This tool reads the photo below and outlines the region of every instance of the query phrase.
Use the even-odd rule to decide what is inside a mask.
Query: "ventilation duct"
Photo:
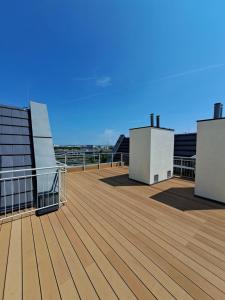
[[[215,103],[214,106],[214,119],[218,119],[222,118],[223,112],[223,104],[221,103]]]
[[[152,112],[150,115],[150,126],[153,127],[154,127],[154,115]]]
[[[156,127],[159,128],[160,128],[160,116],[158,114],[156,117]]]

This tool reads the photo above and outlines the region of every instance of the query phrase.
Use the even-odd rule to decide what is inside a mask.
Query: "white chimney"
[[[214,119],[198,121],[197,126],[197,145],[196,164],[195,195],[209,199],[225,203],[225,118],[222,118],[222,105],[215,105],[214,115]]]
[[[173,166],[174,144],[174,131],[170,129],[148,126],[149,127],[134,128],[130,130],[130,148],[129,171],[129,178],[134,180],[148,184],[152,184],[171,178],[173,175]],[[158,120],[158,127],[159,125],[159,118]]]

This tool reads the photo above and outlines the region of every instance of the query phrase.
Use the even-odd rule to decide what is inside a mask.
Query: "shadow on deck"
[[[151,199],[155,200],[164,204],[172,207],[182,211],[204,210],[212,210],[225,209],[225,205],[202,198],[194,196],[194,187],[183,187],[179,188],[170,188],[164,191],[158,193],[153,196],[151,196]]]
[[[183,211],[204,210],[208,210],[225,209],[225,205],[205,199],[194,196],[194,186],[192,187],[177,187],[169,188],[165,190],[150,196],[149,198],[156,201],[160,202],[166,205],[177,209]],[[145,186],[149,186],[143,183],[129,179],[128,174],[123,174],[116,176],[103,178],[99,180],[114,187]],[[161,183],[154,185],[148,187],[151,189],[157,191],[159,186]]]
[[[110,185],[115,187],[118,186],[146,186],[146,184],[136,181],[129,179],[128,174],[125,174],[116,176],[110,177],[99,179],[103,182]]]

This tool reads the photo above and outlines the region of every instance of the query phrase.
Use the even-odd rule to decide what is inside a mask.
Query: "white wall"
[[[154,184],[154,175],[159,174],[159,181],[166,180],[167,178],[167,172],[171,170],[171,177],[173,174],[173,166],[174,144],[174,132],[170,130],[166,130],[161,128],[146,127],[144,128],[130,129],[130,148],[129,171],[129,178],[148,184]]]
[[[195,194],[199,196],[218,201],[225,203],[225,119],[218,119],[216,120],[204,121],[198,122],[197,137],[196,169],[195,190]]]
[[[129,154],[130,152],[129,165],[129,178],[148,184],[150,183],[150,172],[149,168],[150,162],[150,128],[148,127],[146,128],[142,128],[134,129],[130,130],[130,147]]]
[[[170,130],[161,129],[155,128],[151,128],[151,147],[150,156],[151,154],[150,161],[150,184],[154,184],[154,175],[158,174],[159,176],[159,181],[165,180],[168,179],[167,176],[167,171],[171,171],[171,175],[173,176],[173,167],[174,145],[174,132]]]

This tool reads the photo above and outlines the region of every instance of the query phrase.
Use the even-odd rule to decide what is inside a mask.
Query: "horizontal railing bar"
[[[10,177],[0,178],[0,181],[7,180],[23,179],[34,177],[38,176],[47,175],[58,174],[58,172],[53,172],[49,173],[35,174],[26,175],[18,176]]]
[[[81,165],[69,165],[68,164],[67,169],[73,168],[76,168],[83,167],[83,164],[79,164]],[[86,164],[87,168],[89,166],[97,166],[100,164],[98,163],[89,163],[91,164]],[[101,165],[106,164],[111,164],[111,162],[102,162],[100,163]],[[118,163],[120,163],[120,161],[114,161],[113,164]]]
[[[129,155],[129,153],[121,152],[97,152],[93,153],[95,152],[91,153],[87,152],[77,153],[70,153],[66,152],[68,153],[60,154],[55,153],[56,158],[58,156],[60,156],[64,157],[66,155],[76,156],[91,155],[100,155],[98,154],[105,155],[118,155],[120,154]]]
[[[194,167],[190,167],[182,165],[175,165],[172,167],[177,168],[191,170],[195,170],[195,168]]]
[[[13,170],[0,171],[0,174],[8,173],[13,172],[31,171],[42,170],[49,169],[58,168],[62,168],[65,166],[56,165],[55,166],[47,167],[36,168],[24,169],[17,169],[15,170],[11,169]]]
[[[179,159],[183,159],[194,160],[197,158],[190,157],[178,156],[174,156],[175,160],[176,158]]]

